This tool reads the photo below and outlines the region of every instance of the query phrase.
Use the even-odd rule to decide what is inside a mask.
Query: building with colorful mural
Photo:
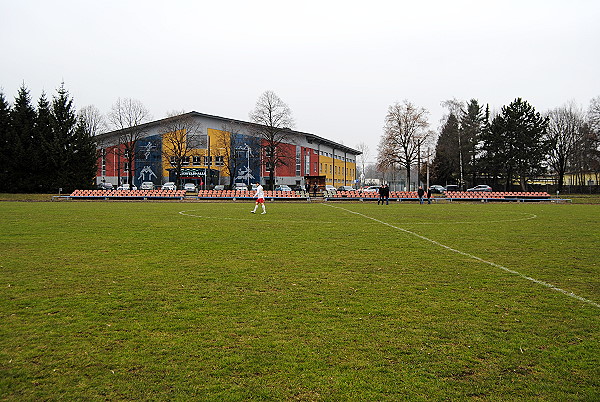
[[[200,188],[211,188],[217,185],[232,186],[236,183],[260,182],[264,185],[315,186],[354,186],[357,178],[356,161],[359,151],[314,134],[285,129],[286,141],[279,144],[276,150],[282,163],[271,167],[266,161],[266,152],[271,152],[257,133],[256,125],[252,123],[194,112],[184,114],[144,124],[135,128],[135,137],[127,130],[112,131],[97,136],[99,153],[97,183],[108,182],[116,186],[131,182],[138,187],[144,182],[151,182],[157,185],[167,182],[194,183]],[[184,128],[174,129],[171,123],[176,120],[191,122]],[[274,169],[275,183],[269,183],[269,169]]]

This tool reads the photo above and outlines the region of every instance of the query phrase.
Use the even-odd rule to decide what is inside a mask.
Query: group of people
[[[383,205],[384,203],[389,206],[389,200],[390,190],[388,185],[384,183],[378,190],[379,194],[378,205]]]
[[[425,190],[421,187],[420,185],[417,192],[420,204],[424,204],[424,199],[425,193],[427,197],[427,203],[430,204],[431,204],[431,189],[427,189],[426,193]]]
[[[379,194],[378,204],[384,205],[383,204],[389,205],[389,198],[390,192],[389,185],[385,184],[378,188]],[[420,185],[417,192],[420,204],[424,204],[424,200],[425,194],[427,197],[427,203],[431,205],[431,191],[429,188],[426,192]]]

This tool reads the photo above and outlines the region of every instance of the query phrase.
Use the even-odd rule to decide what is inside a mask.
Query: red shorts
[[[256,204],[257,203],[263,204],[264,202],[264,198],[259,198],[256,200]]]

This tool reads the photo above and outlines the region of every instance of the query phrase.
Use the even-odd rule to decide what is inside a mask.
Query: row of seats
[[[255,191],[246,191],[224,190],[201,190],[197,193],[199,198],[255,198]],[[265,198],[306,198],[305,192],[275,191],[265,191]]]
[[[98,198],[181,198],[185,196],[185,190],[76,190],[70,194],[70,197],[86,198],[100,197]]]
[[[543,199],[550,198],[550,195],[546,192],[446,192],[445,194],[446,198],[459,199],[470,199],[474,198],[481,199],[503,199],[520,198]]]

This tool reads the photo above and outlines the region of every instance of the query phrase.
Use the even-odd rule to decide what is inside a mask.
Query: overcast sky
[[[78,108],[93,104],[105,114],[118,97],[139,99],[157,120],[173,110],[193,111],[245,120],[263,91],[272,90],[292,108],[297,130],[313,133],[352,147],[363,141],[371,148],[370,159],[374,160],[388,106],[406,99],[429,110],[431,128],[438,130],[444,111],[439,102],[450,99],[468,100],[474,98],[496,110],[521,96],[541,112],[574,101],[586,110],[592,97],[600,96],[600,0],[517,0],[487,1],[483,0],[341,1],[177,1],[0,0],[0,87],[11,103],[24,82],[36,104],[42,90],[51,96],[63,80]]]

